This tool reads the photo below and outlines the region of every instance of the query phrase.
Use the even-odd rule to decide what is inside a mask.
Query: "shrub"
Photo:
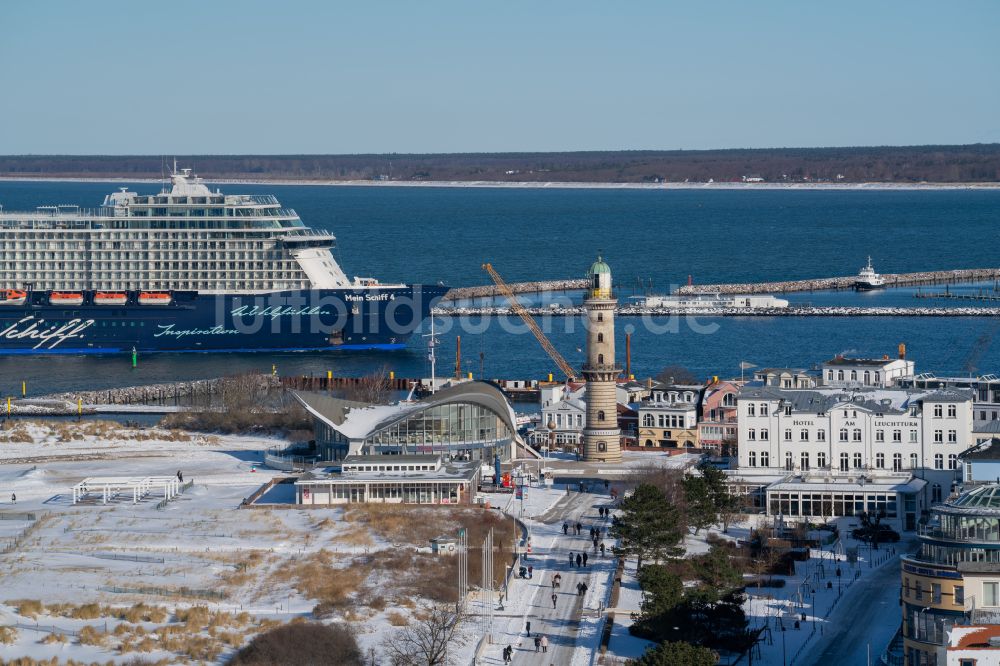
[[[85,620],[101,618],[105,613],[100,605],[95,603],[91,603],[75,607],[70,612],[70,617],[77,619],[83,619]]]
[[[82,645],[88,645],[103,646],[107,635],[90,625],[82,627],[78,636],[79,643]]]
[[[25,617],[34,618],[45,612],[45,608],[41,601],[37,600],[18,600],[6,602],[10,605],[16,607],[18,613]]]
[[[65,635],[58,633],[50,633],[45,636],[40,642],[44,644],[60,643],[64,643],[68,642],[68,641]]]
[[[230,666],[270,666],[274,664],[295,664],[301,666],[336,664],[346,666],[363,666],[364,662],[361,651],[353,635],[346,627],[339,625],[324,625],[316,623],[298,623],[284,625],[257,636],[245,647],[238,652],[229,663]]]
[[[408,622],[407,618],[401,613],[397,611],[390,611],[387,615],[387,621],[394,626],[406,626]]]
[[[17,640],[18,632],[14,627],[0,627],[0,644],[13,644]]]

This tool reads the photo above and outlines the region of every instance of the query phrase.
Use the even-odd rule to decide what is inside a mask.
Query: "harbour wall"
[[[681,316],[685,315],[711,317],[861,317],[865,316],[922,317],[975,317],[1000,316],[1000,307],[952,307],[944,308],[922,307],[863,307],[841,306],[816,307],[806,306],[779,308],[691,308],[675,309],[626,306],[616,309],[616,316]],[[437,308],[432,312],[436,316],[517,316],[511,307],[486,307]],[[525,308],[532,316],[583,316],[586,310],[581,307],[535,308]]]
[[[684,295],[705,294],[758,294],[847,289],[852,288],[856,280],[856,276],[837,277],[755,283],[732,283],[701,285],[686,285],[679,288],[677,292]],[[979,269],[962,269],[946,271],[932,271],[882,275],[886,287],[982,281],[1000,279],[1000,268],[981,268]]]

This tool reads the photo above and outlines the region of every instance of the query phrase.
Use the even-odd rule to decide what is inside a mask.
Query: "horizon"
[[[1000,18],[1000,4],[983,1],[944,6],[928,2],[803,6],[798,4],[695,6],[642,2],[611,8],[594,2],[576,3],[571,9],[522,3],[493,7],[463,4],[342,6],[306,0],[276,6],[262,1],[139,5],[116,0],[99,5],[65,2],[0,5],[8,35],[0,45],[0,60],[18,65],[0,70],[0,86],[25,102],[0,109],[4,155],[392,155],[731,150],[974,145],[1000,142],[993,109],[1000,107],[1000,87],[994,63],[1000,60],[1000,45],[992,30]]]

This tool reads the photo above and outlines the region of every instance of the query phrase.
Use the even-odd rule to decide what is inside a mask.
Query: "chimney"
[[[900,360],[905,360],[906,356],[906,347],[905,343],[899,343],[898,348],[898,356]]]
[[[692,286],[693,284],[693,277],[690,273],[688,276],[688,283],[687,281],[688,286]]]

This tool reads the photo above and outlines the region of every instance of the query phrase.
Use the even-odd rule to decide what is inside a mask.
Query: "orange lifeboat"
[[[26,302],[27,296],[26,292],[19,290],[7,289],[9,290],[0,290],[0,305],[22,305]]]
[[[161,292],[141,292],[138,299],[139,305],[169,305],[173,299],[169,293]]]
[[[127,303],[128,298],[126,293],[118,292],[96,292],[94,296],[94,305],[123,305]]]
[[[82,304],[84,299],[82,293],[70,292],[52,292],[49,297],[50,304],[55,305],[77,306]]]

